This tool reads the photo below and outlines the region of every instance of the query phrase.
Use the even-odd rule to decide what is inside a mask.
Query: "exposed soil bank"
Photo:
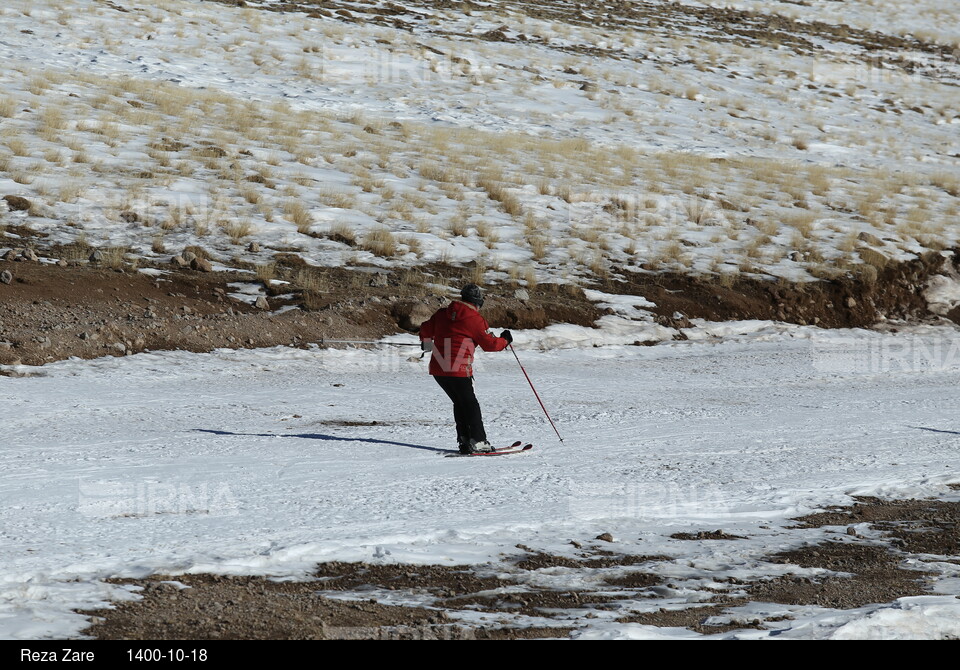
[[[930,253],[911,261],[888,265],[878,271],[875,280],[848,274],[829,280],[800,283],[790,283],[757,278],[742,278],[728,283],[669,273],[663,274],[624,273],[626,283],[610,282],[607,289],[613,292],[641,295],[658,306],[652,310],[666,317],[678,312],[689,318],[701,318],[713,321],[750,319],[773,320],[804,325],[815,325],[826,328],[868,328],[884,320],[917,320],[932,317],[922,293],[931,277],[940,274],[951,260],[938,253]],[[960,323],[960,314],[953,312],[948,316]]]
[[[71,357],[92,358],[161,350],[211,351],[217,348],[256,348],[282,345],[299,346],[331,340],[375,340],[389,334],[408,332],[450,299],[427,289],[425,282],[435,278],[423,274],[373,273],[334,267],[315,271],[310,281],[323,287],[305,291],[296,284],[278,283],[300,277],[303,269],[279,266],[275,279],[265,283],[249,272],[206,272],[165,267],[162,276],[150,276],[130,269],[121,272],[88,264],[66,266],[25,260],[0,262],[0,271],[11,272],[12,282],[0,286],[0,365],[38,365]],[[530,292],[524,301],[515,297],[512,290],[491,290],[484,312],[493,328],[541,328],[556,321],[590,326],[603,313],[585,299],[582,292],[548,286]],[[262,309],[230,296],[239,292],[238,284],[262,294],[267,306]]]
[[[672,560],[663,556],[630,556],[584,548],[581,559],[542,554],[518,544],[521,553],[512,562],[513,572],[482,566],[425,566],[334,562],[319,565],[312,581],[278,582],[263,578],[192,575],[120,581],[139,588],[142,600],[120,603],[114,608],[87,612],[93,624],[85,633],[99,639],[506,639],[567,636],[574,630],[569,617],[586,610],[630,610],[630,602],[649,603],[671,579],[657,573],[656,563]],[[787,615],[745,619],[730,609],[753,602],[811,605],[841,610],[894,601],[898,598],[928,594],[938,561],[955,561],[960,551],[960,503],[935,500],[887,501],[864,497],[851,507],[836,508],[800,519],[798,528],[837,527],[827,541],[768,556],[763,561],[796,567],[783,576],[745,581],[718,575],[711,596],[703,605],[626,614],[617,621],[665,627],[683,627],[709,635],[750,628],[763,630],[780,628]],[[597,591],[536,588],[523,578],[527,574],[556,568],[617,571]],[[526,627],[519,626],[473,627],[455,617],[457,611],[517,614],[556,620],[556,626]],[[375,595],[374,589],[408,594],[430,601],[430,608],[387,606],[362,594]],[[674,538],[710,542],[734,542],[745,539],[715,530]],[[904,568],[906,558],[930,562],[930,571]],[[352,596],[352,600],[336,599],[339,594]],[[864,537],[868,527],[874,537]]]
[[[10,281],[0,285],[0,364],[37,365],[70,357],[91,358],[153,350],[209,351],[218,348],[299,346],[331,340],[374,340],[389,334],[414,331],[417,325],[456,293],[452,288],[468,282],[472,268],[434,267],[396,272],[339,268],[307,269],[292,262],[279,264],[272,279],[259,280],[249,271],[206,272],[164,266],[162,275],[147,275],[128,268],[120,271],[93,264],[60,265],[23,259],[0,261],[0,272],[8,272]],[[676,274],[620,272],[590,286],[607,292],[642,296],[657,305],[653,309],[663,325],[683,329],[693,317],[714,321],[762,319],[833,328],[870,327],[885,320],[916,320],[940,318],[930,312],[922,293],[930,278],[945,271],[944,264],[954,262],[937,253],[886,267],[871,282],[848,274],[828,281],[791,284],[758,277],[722,282]],[[604,313],[576,287],[544,284],[532,289],[504,286],[488,286],[484,313],[492,328],[539,329],[556,322],[592,326]],[[260,292],[266,302],[257,307],[235,297],[242,288]],[[960,308],[946,315],[960,324]]]

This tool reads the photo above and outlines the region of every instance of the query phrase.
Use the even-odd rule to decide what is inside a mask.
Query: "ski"
[[[478,452],[469,454],[465,454],[457,452],[446,454],[445,457],[469,457],[492,456],[497,456],[518,453],[531,450],[534,447],[532,443],[523,444],[520,440],[507,447],[499,448],[489,452]]]
[[[491,452],[480,452],[467,455],[469,456],[495,456],[519,453],[531,450],[534,446],[531,442],[519,447],[510,447],[502,449],[498,449]]]

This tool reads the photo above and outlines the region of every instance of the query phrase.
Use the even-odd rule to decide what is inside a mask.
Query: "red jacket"
[[[495,336],[487,332],[489,328],[488,324],[476,307],[468,303],[457,301],[439,310],[428,320],[421,325],[419,332],[420,340],[433,340],[432,356],[428,372],[435,376],[472,377],[475,347],[479,345],[484,351],[501,351],[508,346],[507,340]]]

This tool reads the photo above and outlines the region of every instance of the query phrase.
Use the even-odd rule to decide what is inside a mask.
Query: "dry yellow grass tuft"
[[[390,258],[396,255],[398,249],[396,240],[392,231],[385,227],[379,227],[373,229],[364,235],[360,244],[361,247],[381,257]]]
[[[960,178],[956,174],[945,172],[938,172],[932,176],[930,183],[934,186],[944,191],[952,197],[960,197]]]
[[[490,173],[486,173],[477,179],[477,185],[484,190],[491,199],[499,202],[504,211],[514,217],[519,217],[523,215],[523,208],[519,199],[511,193],[508,186],[502,180],[501,175]]]
[[[862,261],[868,265],[880,270],[884,269],[889,264],[890,259],[883,253],[868,247],[864,247],[859,249],[858,253]]]
[[[284,207],[284,216],[297,227],[298,232],[305,234],[309,233],[313,223],[313,220],[309,210],[304,206],[302,202],[295,200],[289,200]]]
[[[275,262],[267,262],[269,263],[257,264],[255,267],[255,274],[258,279],[264,282],[268,282],[276,278],[276,273],[277,267]]]
[[[344,222],[337,222],[325,233],[328,238],[335,241],[352,246],[356,245],[356,233],[352,227]]]
[[[314,268],[306,268],[298,271],[294,283],[304,291],[308,293],[319,294],[329,290],[329,282],[327,278],[321,270]]]
[[[6,96],[0,97],[0,118],[12,118],[16,113],[19,105],[16,99]]]
[[[232,221],[222,224],[222,228],[224,232],[230,239],[233,244],[240,244],[244,238],[254,234],[254,227],[251,221],[247,219],[241,219],[236,221]]]
[[[100,265],[106,268],[117,270],[123,269],[127,264],[126,256],[129,251],[128,247],[109,247],[100,250]]]

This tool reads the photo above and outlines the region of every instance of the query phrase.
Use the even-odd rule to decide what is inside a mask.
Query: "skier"
[[[422,350],[433,352],[428,370],[453,403],[459,452],[465,454],[494,451],[485,434],[479,403],[475,395],[473,380],[473,365],[475,347],[479,345],[482,350],[491,352],[504,350],[513,340],[510,330],[505,330],[497,337],[488,332],[489,326],[479,311],[484,302],[480,288],[474,284],[468,284],[461,290],[461,299],[439,310],[428,320],[421,325],[419,332]]]

